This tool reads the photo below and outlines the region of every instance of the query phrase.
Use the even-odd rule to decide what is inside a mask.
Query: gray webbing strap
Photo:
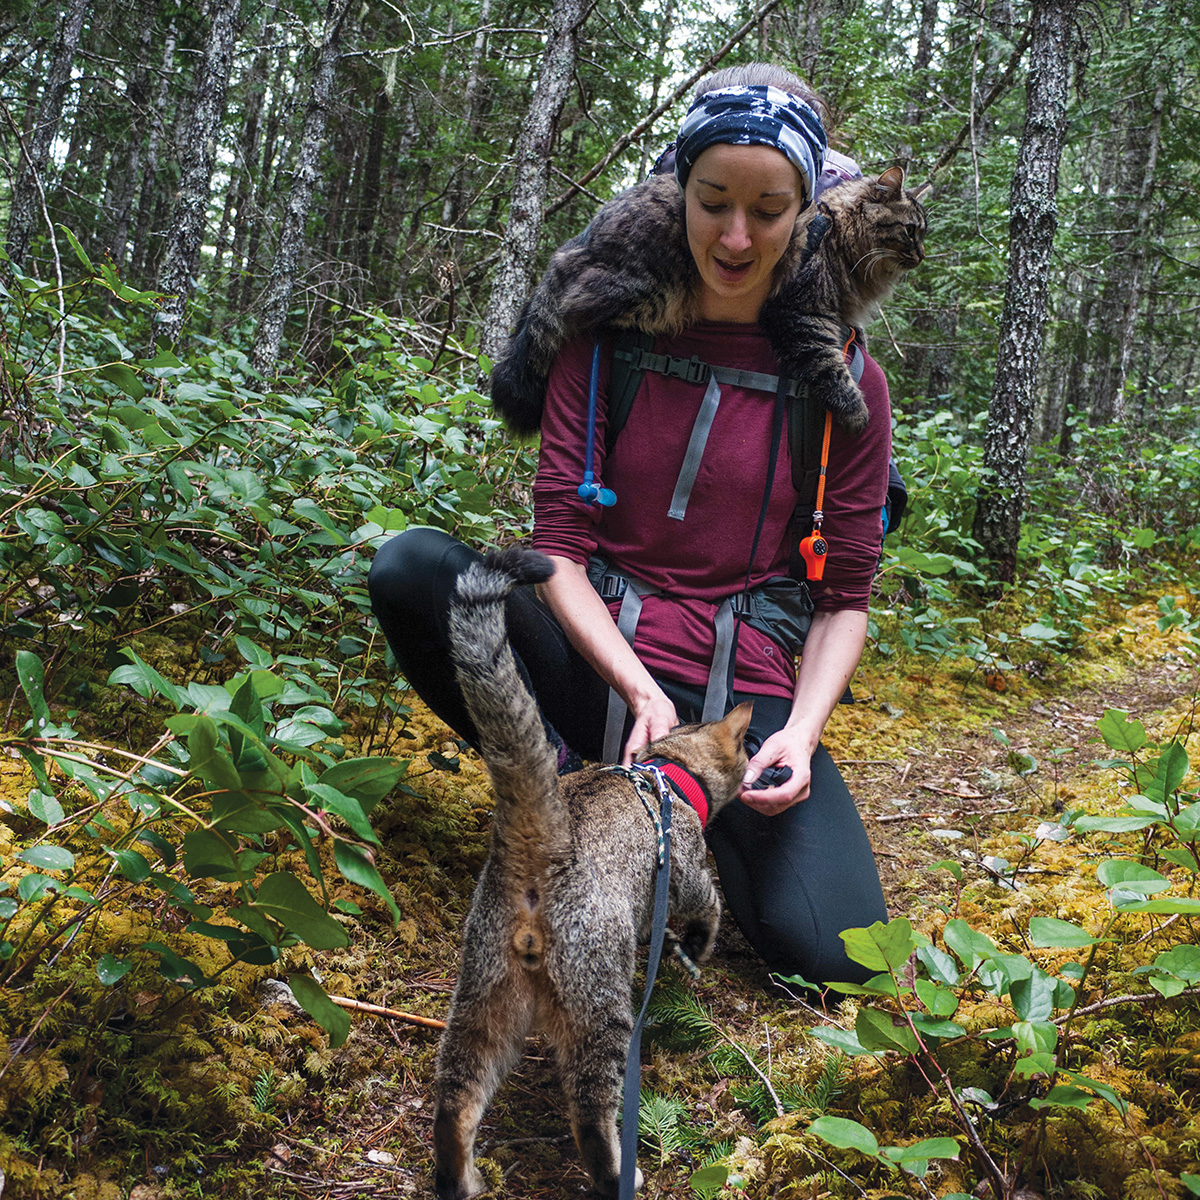
[[[724,715],[728,689],[728,674],[735,633],[734,598],[727,598],[719,606],[714,617],[715,647],[707,683],[701,720],[706,721],[718,720]],[[626,585],[616,622],[617,628],[628,644],[632,647],[645,596],[662,594],[662,590],[626,573],[608,570],[603,577],[623,580]],[[603,762],[614,763],[620,762],[627,705],[618,692],[609,688],[602,756]]]
[[[727,598],[720,605],[714,617],[715,641],[714,652],[706,688],[702,717],[705,722],[718,720],[724,715],[728,689],[728,670],[734,639],[735,624],[732,598]]]
[[[668,511],[668,517],[680,521],[684,519],[686,509],[712,425],[717,412],[721,396],[718,377],[715,369],[710,378],[700,407],[694,422],[684,459]]]
[[[609,572],[605,573],[623,579],[626,586],[616,623],[618,630],[632,648],[644,596],[658,594],[662,591],[637,578],[622,573]],[[618,763],[621,757],[624,720],[627,709],[625,701],[615,689],[610,687],[602,752],[603,762]]]
[[[683,520],[704,451],[721,398],[720,384],[775,393],[779,386],[779,377],[763,373],[711,365],[707,388],[695,420],[668,511],[668,518]],[[789,394],[796,394],[800,385],[793,383],[789,386]],[[856,359],[860,376],[862,359],[859,354]]]

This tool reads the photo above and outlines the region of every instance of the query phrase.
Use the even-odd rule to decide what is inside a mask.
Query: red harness
[[[676,793],[688,802],[698,815],[703,829],[706,825],[710,807],[709,797],[701,782],[679,764],[660,757],[652,757],[637,765],[645,765],[657,767],[671,784]]]

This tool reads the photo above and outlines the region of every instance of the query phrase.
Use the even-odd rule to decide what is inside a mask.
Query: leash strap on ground
[[[640,1043],[645,1016],[654,984],[664,942],[669,890],[672,789],[660,770],[655,767],[636,764],[632,768],[618,769],[630,775],[649,811],[651,806],[642,792],[642,783],[645,775],[652,777],[658,795],[659,809],[655,832],[661,831],[653,910],[650,946],[646,969],[646,985],[641,1009],[633,1027],[625,1071],[621,1141],[619,1200],[634,1200],[640,1099]]]

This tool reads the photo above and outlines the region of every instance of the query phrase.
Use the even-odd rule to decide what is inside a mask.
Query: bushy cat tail
[[[533,870],[570,844],[565,815],[559,797],[556,752],[549,743],[539,709],[521,677],[508,638],[505,601],[515,587],[547,581],[554,572],[553,562],[538,552],[517,548],[489,552],[482,563],[475,563],[460,576],[451,605],[449,626],[452,654],[463,697],[478,734],[481,752],[492,778],[497,799],[494,834],[509,846],[513,861],[525,863]]]

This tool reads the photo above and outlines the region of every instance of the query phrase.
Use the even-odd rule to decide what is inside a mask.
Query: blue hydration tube
[[[601,343],[598,338],[594,345],[589,386],[584,480],[577,489],[578,496],[586,503],[597,503],[603,507],[609,507],[615,504],[617,499],[616,494],[610,489],[597,485],[594,481],[594,473],[592,467],[594,456],[599,366],[600,362]]]

